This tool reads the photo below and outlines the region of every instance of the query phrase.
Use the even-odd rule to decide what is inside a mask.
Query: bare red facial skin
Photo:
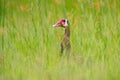
[[[57,22],[54,26],[57,27],[63,27],[64,22],[65,24],[65,19],[61,19],[61,20]]]

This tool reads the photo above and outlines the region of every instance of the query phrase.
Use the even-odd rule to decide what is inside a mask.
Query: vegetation
[[[120,78],[120,20],[120,4],[119,0],[5,0],[1,0],[0,13],[0,52],[0,79],[3,80],[119,80]],[[72,52],[74,55],[69,58],[69,61],[65,56],[61,57],[59,56],[60,52],[60,44],[64,34],[64,28],[53,28],[52,25],[61,18],[67,18],[70,22],[71,34],[71,38]]]

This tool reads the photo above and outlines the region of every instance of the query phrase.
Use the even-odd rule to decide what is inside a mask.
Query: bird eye
[[[64,18],[62,21],[63,22],[65,22]]]

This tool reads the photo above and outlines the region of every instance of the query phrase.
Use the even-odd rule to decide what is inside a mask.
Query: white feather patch
[[[68,26],[68,21],[69,20],[65,19],[65,23],[64,26]]]

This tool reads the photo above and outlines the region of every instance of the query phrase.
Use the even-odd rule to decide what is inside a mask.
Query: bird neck
[[[65,27],[65,35],[66,37],[70,37],[70,28],[69,25],[66,29]]]

